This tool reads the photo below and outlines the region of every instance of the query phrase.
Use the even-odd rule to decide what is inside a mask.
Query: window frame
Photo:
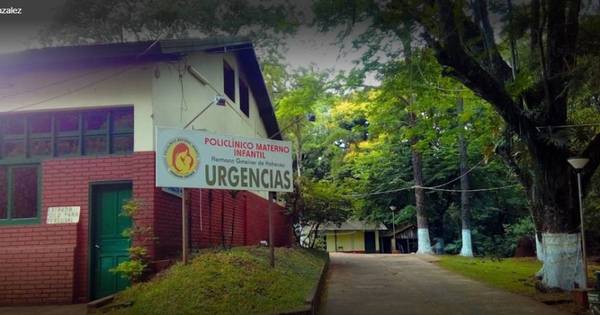
[[[92,156],[121,155],[133,154],[134,150],[134,127],[135,111],[133,106],[125,106],[121,107],[109,107],[99,108],[47,111],[20,113],[0,114],[0,165],[7,165],[31,163],[35,164],[47,159]],[[94,112],[106,112],[106,128],[95,130],[86,130],[85,120],[87,115]],[[50,133],[31,133],[30,122],[38,115],[43,115],[45,114],[50,115]],[[99,135],[106,137],[106,148],[101,152],[95,152],[88,154],[85,151],[85,138]],[[4,135],[5,121],[19,117],[24,119],[24,130],[23,134],[13,135]],[[131,116],[132,128],[114,129],[113,114],[120,111],[128,111]],[[21,141],[24,146],[24,154],[19,156],[6,158],[4,154],[4,149],[6,141]],[[64,131],[59,131],[59,116],[68,114],[77,115],[77,128],[72,130]],[[50,140],[50,154],[46,155],[32,155],[32,141],[41,139]],[[127,136],[131,137],[132,143],[130,150],[115,150],[114,145],[114,137]],[[60,154],[58,147],[58,143],[62,140],[68,139],[74,140],[77,144],[77,148],[66,154]]]
[[[241,78],[239,78],[239,90],[240,90],[239,94],[240,98],[239,105],[240,110],[245,116],[249,118],[250,116],[250,93],[249,88],[245,81]]]
[[[223,88],[224,93],[231,101],[235,103],[236,101],[236,92],[235,71],[233,67],[224,59],[223,60]],[[232,74],[231,75],[231,82],[228,82],[228,73]],[[228,88],[228,83],[232,83],[231,89]],[[232,95],[231,95],[227,92],[230,91]]]
[[[6,183],[7,187],[6,192],[7,193],[6,218],[0,218],[0,226],[5,225],[19,225],[36,224],[40,223],[41,218],[42,178],[41,165],[38,163],[24,163],[20,164],[1,165],[6,168]],[[36,171],[37,186],[36,197],[37,197],[36,204],[36,216],[28,218],[14,218],[10,217],[14,214],[13,203],[13,190],[14,190],[12,178],[13,169],[22,167],[35,167]]]

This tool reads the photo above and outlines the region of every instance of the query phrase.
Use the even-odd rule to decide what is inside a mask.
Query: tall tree
[[[419,140],[417,135],[414,135],[411,139],[411,160],[412,162],[415,200],[415,204],[417,221],[417,228],[418,248],[417,253],[422,254],[432,254],[428,220],[425,205],[425,193],[422,187],[424,184],[423,180],[422,155],[416,147]],[[408,115],[409,128],[415,128],[417,123],[416,116],[412,111]]]
[[[462,245],[460,253],[461,256],[471,257],[473,256],[472,243],[471,222],[470,198],[468,190],[470,189],[468,171],[468,157],[467,144],[464,133],[464,125],[459,122],[458,143],[460,170],[461,206],[461,218],[462,230],[461,228]],[[459,117],[459,121],[463,113],[463,98],[457,98],[457,112]]]
[[[379,6],[375,1],[356,0],[352,1],[318,1],[315,7],[332,14],[326,17],[318,12],[317,17],[326,25],[349,21],[355,24],[367,20],[380,29],[402,29],[407,14],[420,25],[423,40],[436,51],[436,58],[444,68],[444,74],[455,78],[492,105],[506,123],[508,130],[524,143],[529,159],[522,155],[508,154],[504,157],[520,178],[527,191],[535,190],[535,195],[528,194],[537,230],[541,234],[544,253],[543,283],[548,286],[566,289],[586,285],[579,247],[577,197],[573,171],[565,161],[576,154],[591,159],[584,170],[583,187],[586,192],[593,175],[600,164],[600,133],[584,141],[575,138],[560,126],[570,125],[569,106],[573,104],[573,95],[576,78],[590,70],[577,68],[577,59],[595,53],[584,45],[578,50],[580,19],[599,15],[589,7],[583,14],[581,0],[549,1],[534,0],[519,7],[525,18],[520,20],[521,25],[520,42],[529,41],[528,66],[517,69],[514,81],[511,67],[504,57],[495,35],[486,0],[463,1],[433,0],[391,1]]]

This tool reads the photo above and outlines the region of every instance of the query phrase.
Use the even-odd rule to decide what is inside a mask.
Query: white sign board
[[[206,188],[215,189],[291,192],[293,188],[293,177],[291,147],[291,142],[215,134],[202,131],[160,128],[156,130],[156,187]]]
[[[80,206],[66,206],[64,207],[49,207],[47,214],[47,224],[56,224],[75,223],[79,223],[80,211]]]
[[[183,192],[182,188],[176,187],[163,187],[162,190],[163,191],[167,193],[175,196],[181,198],[183,194]]]

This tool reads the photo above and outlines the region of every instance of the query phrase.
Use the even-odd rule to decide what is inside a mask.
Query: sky
[[[39,47],[37,36],[39,31],[49,26],[54,15],[66,0],[12,0],[0,0],[0,8],[21,8],[21,15],[0,15],[0,54],[10,52]],[[286,42],[289,49],[285,55],[287,62],[293,67],[307,66],[314,62],[320,69],[332,68],[336,70],[349,70],[353,67],[352,60],[358,58],[358,53],[341,54],[338,47],[334,45],[336,41],[336,32],[322,33],[313,28],[302,26],[297,33],[289,38]]]

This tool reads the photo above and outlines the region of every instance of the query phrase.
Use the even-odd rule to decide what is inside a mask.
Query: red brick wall
[[[154,187],[155,168],[154,161],[154,152],[139,152],[131,155],[121,156],[85,157],[48,160],[42,163],[42,203],[40,224],[16,226],[0,226],[0,304],[27,304],[84,302],[88,300],[89,195],[91,184],[115,181],[127,181],[133,183],[133,197],[142,202],[142,209],[135,218],[136,224],[151,227],[157,240],[147,240],[145,245],[154,259],[176,258],[181,254],[181,200]],[[267,200],[248,192],[240,192],[234,200],[228,191],[212,190],[192,190],[189,199],[191,238],[193,248],[220,246],[223,227],[226,244],[239,245],[254,245],[268,238]],[[53,206],[81,206],[81,211],[79,224],[46,225],[46,209]],[[291,229],[288,218],[281,213],[281,206],[274,209],[275,245],[281,246],[290,244]],[[211,208],[208,202],[212,199]]]
[[[88,253],[89,236],[88,229],[90,184],[112,181],[131,181],[133,185],[133,196],[142,202],[142,208],[135,220],[139,225],[152,226],[154,222],[154,162],[155,156],[153,152],[142,152],[131,155],[65,159],[50,160],[43,162],[42,187],[43,191],[42,218],[46,217],[46,208],[53,206],[66,206],[77,205],[81,206],[80,222],[77,226],[77,249],[75,253],[75,275],[74,300],[78,302],[88,300],[88,288],[89,284],[88,273],[89,260]],[[147,244],[150,255],[154,255],[154,248],[151,243]]]
[[[0,226],[0,279],[8,279],[0,282],[0,304],[65,303],[88,301],[88,252],[89,240],[88,229],[90,184],[111,181],[128,181],[133,183],[133,196],[143,202],[143,208],[135,220],[141,224],[153,226],[154,222],[154,152],[142,152],[124,156],[89,157],[47,160],[42,163],[42,203],[40,224],[16,226]],[[81,206],[80,220],[78,224],[54,225],[45,224],[47,208],[54,206]],[[148,247],[150,254],[154,255],[154,247],[149,242]],[[57,270],[57,261],[61,269]]]
[[[61,225],[44,225],[8,226],[0,227],[0,305],[26,303],[70,303],[73,299],[74,273],[74,258],[76,243],[75,235],[77,226],[73,224],[65,224]]]
[[[193,248],[198,248],[220,246],[224,243],[227,246],[257,245],[262,240],[268,240],[268,205],[267,200],[253,193],[245,191],[239,191],[234,197],[229,191],[221,190],[206,190],[192,190],[190,204],[191,244]],[[275,239],[273,243],[277,246],[286,246],[291,244],[291,220],[283,214],[281,206],[274,204],[273,213],[274,232]]]

